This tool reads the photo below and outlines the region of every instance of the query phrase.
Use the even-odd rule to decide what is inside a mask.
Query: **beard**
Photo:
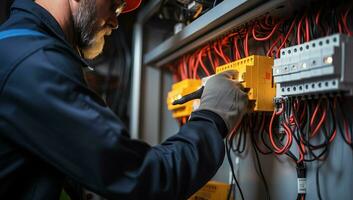
[[[107,28],[101,28],[100,31],[97,27],[97,18],[95,0],[82,0],[78,9],[77,14],[73,16],[74,30],[77,37],[78,48],[83,51],[83,57],[87,59],[92,59],[96,57],[102,53],[105,41],[104,38],[105,35],[111,35],[111,29]]]
[[[88,46],[84,48],[82,48],[82,53],[83,51],[84,58],[89,59],[93,59],[102,53],[104,47],[105,41],[104,35],[109,35],[111,34],[111,30],[107,28],[106,28],[104,29],[103,29],[96,34],[95,33],[95,37],[93,38]]]

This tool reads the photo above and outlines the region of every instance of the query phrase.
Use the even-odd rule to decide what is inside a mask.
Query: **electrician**
[[[70,180],[109,199],[185,199],[195,192],[213,176],[223,161],[224,155],[224,146],[223,139],[241,119],[247,107],[247,95],[239,89],[240,84],[230,79],[234,74],[229,72],[215,76],[207,82],[198,111],[193,112],[188,123],[182,127],[179,132],[159,145],[151,146],[141,141],[130,139],[128,133],[119,119],[107,106],[101,98],[88,88],[81,69],[88,66],[84,58],[92,59],[102,51],[105,36],[118,26],[117,14],[133,10],[139,6],[141,0],[65,0],[15,0],[11,8],[10,17],[0,28],[0,199],[24,199],[47,200],[58,199],[65,181]]]

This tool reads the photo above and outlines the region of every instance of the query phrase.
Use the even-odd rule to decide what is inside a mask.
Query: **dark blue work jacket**
[[[19,200],[23,199],[46,200],[58,199],[65,180],[69,179],[109,199],[169,199],[185,199],[203,185],[212,177],[223,161],[224,153],[223,137],[227,132],[225,124],[219,116],[209,111],[194,112],[189,123],[182,127],[178,133],[161,144],[152,147],[141,141],[130,139],[126,130],[119,119],[94,92],[88,88],[83,76],[82,69],[86,64],[68,43],[60,26],[46,10],[30,0],[16,0],[11,9],[10,19],[0,27],[0,32],[12,30],[33,30],[32,35],[17,35],[0,39],[0,199],[8,199]]]

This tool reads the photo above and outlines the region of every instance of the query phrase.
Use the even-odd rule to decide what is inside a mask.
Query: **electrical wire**
[[[256,146],[255,147],[256,141],[253,140],[253,137],[250,138],[252,138],[252,142],[250,143],[252,143],[253,151],[254,151],[257,164],[259,173],[260,175],[260,177],[264,185],[266,193],[266,199],[269,200],[271,199],[269,189],[269,187],[263,172],[261,163],[259,157]],[[252,133],[251,134],[252,136]]]
[[[258,24],[255,24],[252,29],[252,35],[255,40],[259,41],[263,41],[268,40],[273,36],[275,32],[279,27],[280,23],[281,24],[280,22],[276,24],[273,28],[271,32],[266,36],[262,37],[258,37],[256,34],[256,27],[258,27]]]
[[[352,8],[353,7],[351,7],[347,9],[343,15],[342,13],[342,16],[343,26],[346,32],[349,36],[353,36],[353,33],[349,28],[347,21],[348,14],[351,12]]]
[[[231,149],[230,148],[228,142],[226,142],[226,155],[231,169],[231,173],[234,180],[234,182],[235,182],[242,200],[244,200],[244,196],[242,190],[236,177],[235,174],[233,162],[230,154]]]
[[[316,171],[316,181],[317,195],[319,200],[322,200],[321,192],[320,188],[320,184],[319,173],[320,166],[317,166]]]

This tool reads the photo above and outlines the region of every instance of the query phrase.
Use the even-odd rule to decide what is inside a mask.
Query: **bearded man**
[[[130,139],[127,131],[119,119],[107,106],[103,100],[87,87],[82,71],[88,65],[84,58],[90,59],[96,57],[103,49],[104,37],[110,34],[112,30],[118,27],[117,15],[136,9],[139,5],[141,0],[15,0],[11,8],[10,18],[0,27],[0,199],[9,199],[20,200],[24,199],[45,200],[59,199],[65,181],[69,180],[110,199],[186,199],[210,179],[222,163],[224,155],[223,138],[239,123],[247,105],[247,95],[239,89],[239,84],[231,79],[233,73],[220,74],[209,80],[206,84],[199,109],[192,114],[188,123],[182,127],[178,133],[159,145],[153,147],[141,141]]]

